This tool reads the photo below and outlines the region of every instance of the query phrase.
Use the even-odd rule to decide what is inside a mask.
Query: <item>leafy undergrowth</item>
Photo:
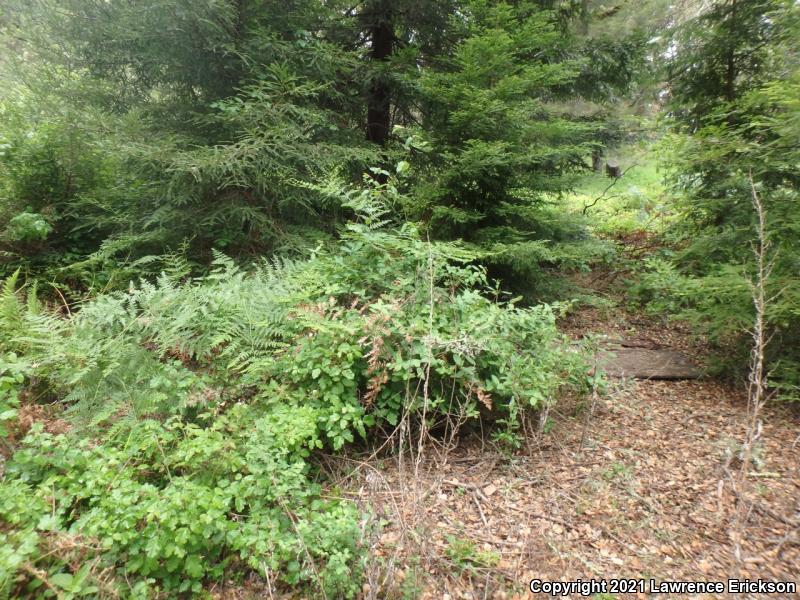
[[[743,535],[740,560],[736,558],[734,522],[738,503],[732,475],[737,469],[748,402],[742,390],[710,380],[681,381],[609,380],[606,391],[594,399],[578,398],[557,404],[542,420],[531,424],[524,450],[508,455],[483,436],[475,436],[445,448],[429,440],[422,457],[362,456],[336,463],[337,485],[362,503],[374,507],[375,517],[385,527],[372,537],[372,553],[362,594],[368,600],[386,598],[522,600],[536,596],[528,591],[529,580],[562,581],[621,578],[666,581],[725,581],[730,578],[792,581],[800,568],[797,523],[798,458],[794,450],[800,416],[785,405],[775,404],[768,409],[752,473],[752,509]],[[687,328],[620,308],[581,307],[559,323],[576,340],[590,332],[669,344],[697,358],[704,349]]]
[[[334,251],[321,247],[306,261],[266,264],[248,273],[220,254],[209,277],[187,280],[188,268],[179,260],[154,283],[132,284],[127,292],[100,296],[66,318],[39,305],[32,290],[25,304],[15,277],[6,282],[0,309],[0,396],[7,451],[0,491],[0,594],[7,596],[173,597],[177,594],[197,595],[219,580],[238,580],[254,572],[271,586],[327,597],[353,597],[360,591],[366,529],[355,505],[322,488],[317,454],[381,436],[399,424],[408,431],[489,419],[495,423],[496,440],[510,447],[519,445],[519,423],[528,410],[550,406],[567,388],[584,389],[587,383],[585,359],[558,334],[552,307],[518,308],[492,288],[471,254],[456,245],[424,242],[411,225],[388,227],[378,206],[387,189],[376,187],[346,197],[359,216]],[[48,401],[62,405],[68,425],[57,432],[38,423],[28,428],[20,414]]]

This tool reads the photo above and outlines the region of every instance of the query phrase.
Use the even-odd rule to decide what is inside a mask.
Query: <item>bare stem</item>
[[[754,324],[752,332],[753,342],[751,353],[748,386],[748,409],[745,433],[741,454],[741,465],[736,482],[738,505],[733,525],[734,551],[736,562],[742,561],[741,544],[746,518],[750,514],[752,506],[747,500],[746,487],[753,458],[753,450],[762,432],[761,413],[768,397],[766,392],[765,349],[768,341],[765,331],[765,317],[768,300],[766,290],[771,268],[768,258],[770,248],[766,220],[766,211],[756,188],[752,175],[750,174],[751,199],[758,220],[757,227],[757,239],[753,247],[756,264],[756,274],[750,285],[755,312]]]

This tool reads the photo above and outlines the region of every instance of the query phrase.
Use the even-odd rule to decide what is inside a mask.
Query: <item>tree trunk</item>
[[[737,17],[737,0],[732,0],[729,16],[730,21],[727,58],[725,88],[725,99],[729,102],[736,100],[735,87],[735,82],[737,74],[736,65],[736,43],[735,36],[738,28]]]
[[[597,173],[602,173],[604,165],[603,154],[603,148],[595,148],[592,152],[592,166],[593,170]]]
[[[589,33],[590,18],[589,9],[589,0],[582,0],[581,3],[579,23],[579,33],[582,35],[587,36]]]
[[[391,89],[384,73],[378,73],[375,77],[370,90],[368,102],[367,127],[367,139],[382,146],[386,144],[389,136],[391,124]],[[394,33],[391,21],[391,14],[388,12],[371,27],[371,60],[375,62],[385,62],[392,55],[394,37]]]

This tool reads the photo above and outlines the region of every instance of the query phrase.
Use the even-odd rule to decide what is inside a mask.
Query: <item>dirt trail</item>
[[[800,473],[798,413],[779,407],[768,410],[752,483],[754,506],[748,517],[741,561],[735,564],[729,531],[736,504],[730,474],[737,469],[737,443],[743,436],[747,402],[741,391],[712,381],[655,381],[609,380],[609,389],[595,401],[591,416],[585,400],[562,403],[550,413],[549,433],[531,432],[527,448],[510,458],[478,438],[462,443],[445,453],[429,447],[420,466],[389,459],[352,462],[353,469],[338,480],[344,493],[372,511],[385,524],[380,536],[370,540],[371,556],[363,598],[534,598],[527,586],[530,579],[555,580],[630,578],[682,581],[724,581],[729,577],[791,581],[800,579]],[[703,350],[683,330],[622,312],[585,309],[566,320],[562,329],[576,337],[588,331],[657,341],[701,359]],[[597,598],[635,597],[616,594]]]

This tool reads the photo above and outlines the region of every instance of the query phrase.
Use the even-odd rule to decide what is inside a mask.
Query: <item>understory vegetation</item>
[[[753,286],[758,278],[755,252],[758,245],[759,216],[753,205],[757,195],[765,210],[766,252],[769,266],[765,292],[770,299],[765,315],[770,341],[766,350],[770,364],[768,380],[780,397],[797,400],[800,390],[800,347],[796,333],[800,328],[800,283],[798,267],[800,225],[798,207],[798,146],[794,141],[800,133],[800,70],[795,45],[800,32],[797,7],[789,3],[755,2],[741,4],[724,2],[699,18],[697,23],[681,32],[680,42],[693,50],[685,56],[679,54],[671,61],[673,104],[667,119],[674,132],[663,142],[672,146],[673,223],[664,233],[667,249],[650,257],[645,272],[635,286],[635,292],[655,310],[690,318],[719,349],[717,370],[741,375],[747,369],[753,319]]]
[[[200,592],[203,581],[244,565],[293,585],[316,584],[329,595],[351,595],[358,590],[360,519],[352,504],[322,497],[311,453],[340,450],[345,444],[367,444],[377,433],[398,427],[456,428],[475,421],[483,414],[498,422],[495,437],[502,443],[517,447],[521,414],[550,404],[566,389],[581,390],[590,385],[584,356],[557,334],[553,306],[521,307],[490,285],[474,254],[453,243],[424,241],[413,226],[387,224],[383,187],[344,196],[359,216],[342,234],[335,250],[321,248],[305,260],[265,261],[246,270],[219,253],[206,276],[191,278],[186,261],[178,256],[157,280],[95,297],[68,319],[42,308],[33,289],[17,290],[17,274],[6,280],[0,316],[4,362],[3,394],[6,434],[14,438],[19,432],[10,413],[30,396],[58,398],[72,426],[57,435],[35,424],[5,467],[6,479],[2,484],[2,518],[14,528],[2,534],[5,591],[33,592],[44,585],[78,595],[118,591],[145,598],[149,592]],[[75,574],[68,569],[77,560],[86,567]]]
[[[699,8],[655,0],[640,3],[465,0],[338,1],[162,0],[0,0],[0,446],[0,597],[202,597],[218,582],[260,579],[266,586],[312,597],[351,598],[361,594],[366,541],[381,524],[330,486],[319,457],[363,450],[403,454],[423,434],[450,440],[480,429],[509,456],[525,445],[525,426],[566,396],[596,396],[604,387],[589,344],[571,342],[557,330],[557,319],[586,298],[570,277],[592,269],[613,274],[628,302],[654,314],[690,321],[716,352],[712,372],[741,383],[748,375],[757,267],[754,246],[767,242],[766,382],[775,401],[800,398],[800,220],[799,195],[800,79],[798,3],[788,0],[717,0]],[[760,242],[755,200],[763,201],[767,239]]]

